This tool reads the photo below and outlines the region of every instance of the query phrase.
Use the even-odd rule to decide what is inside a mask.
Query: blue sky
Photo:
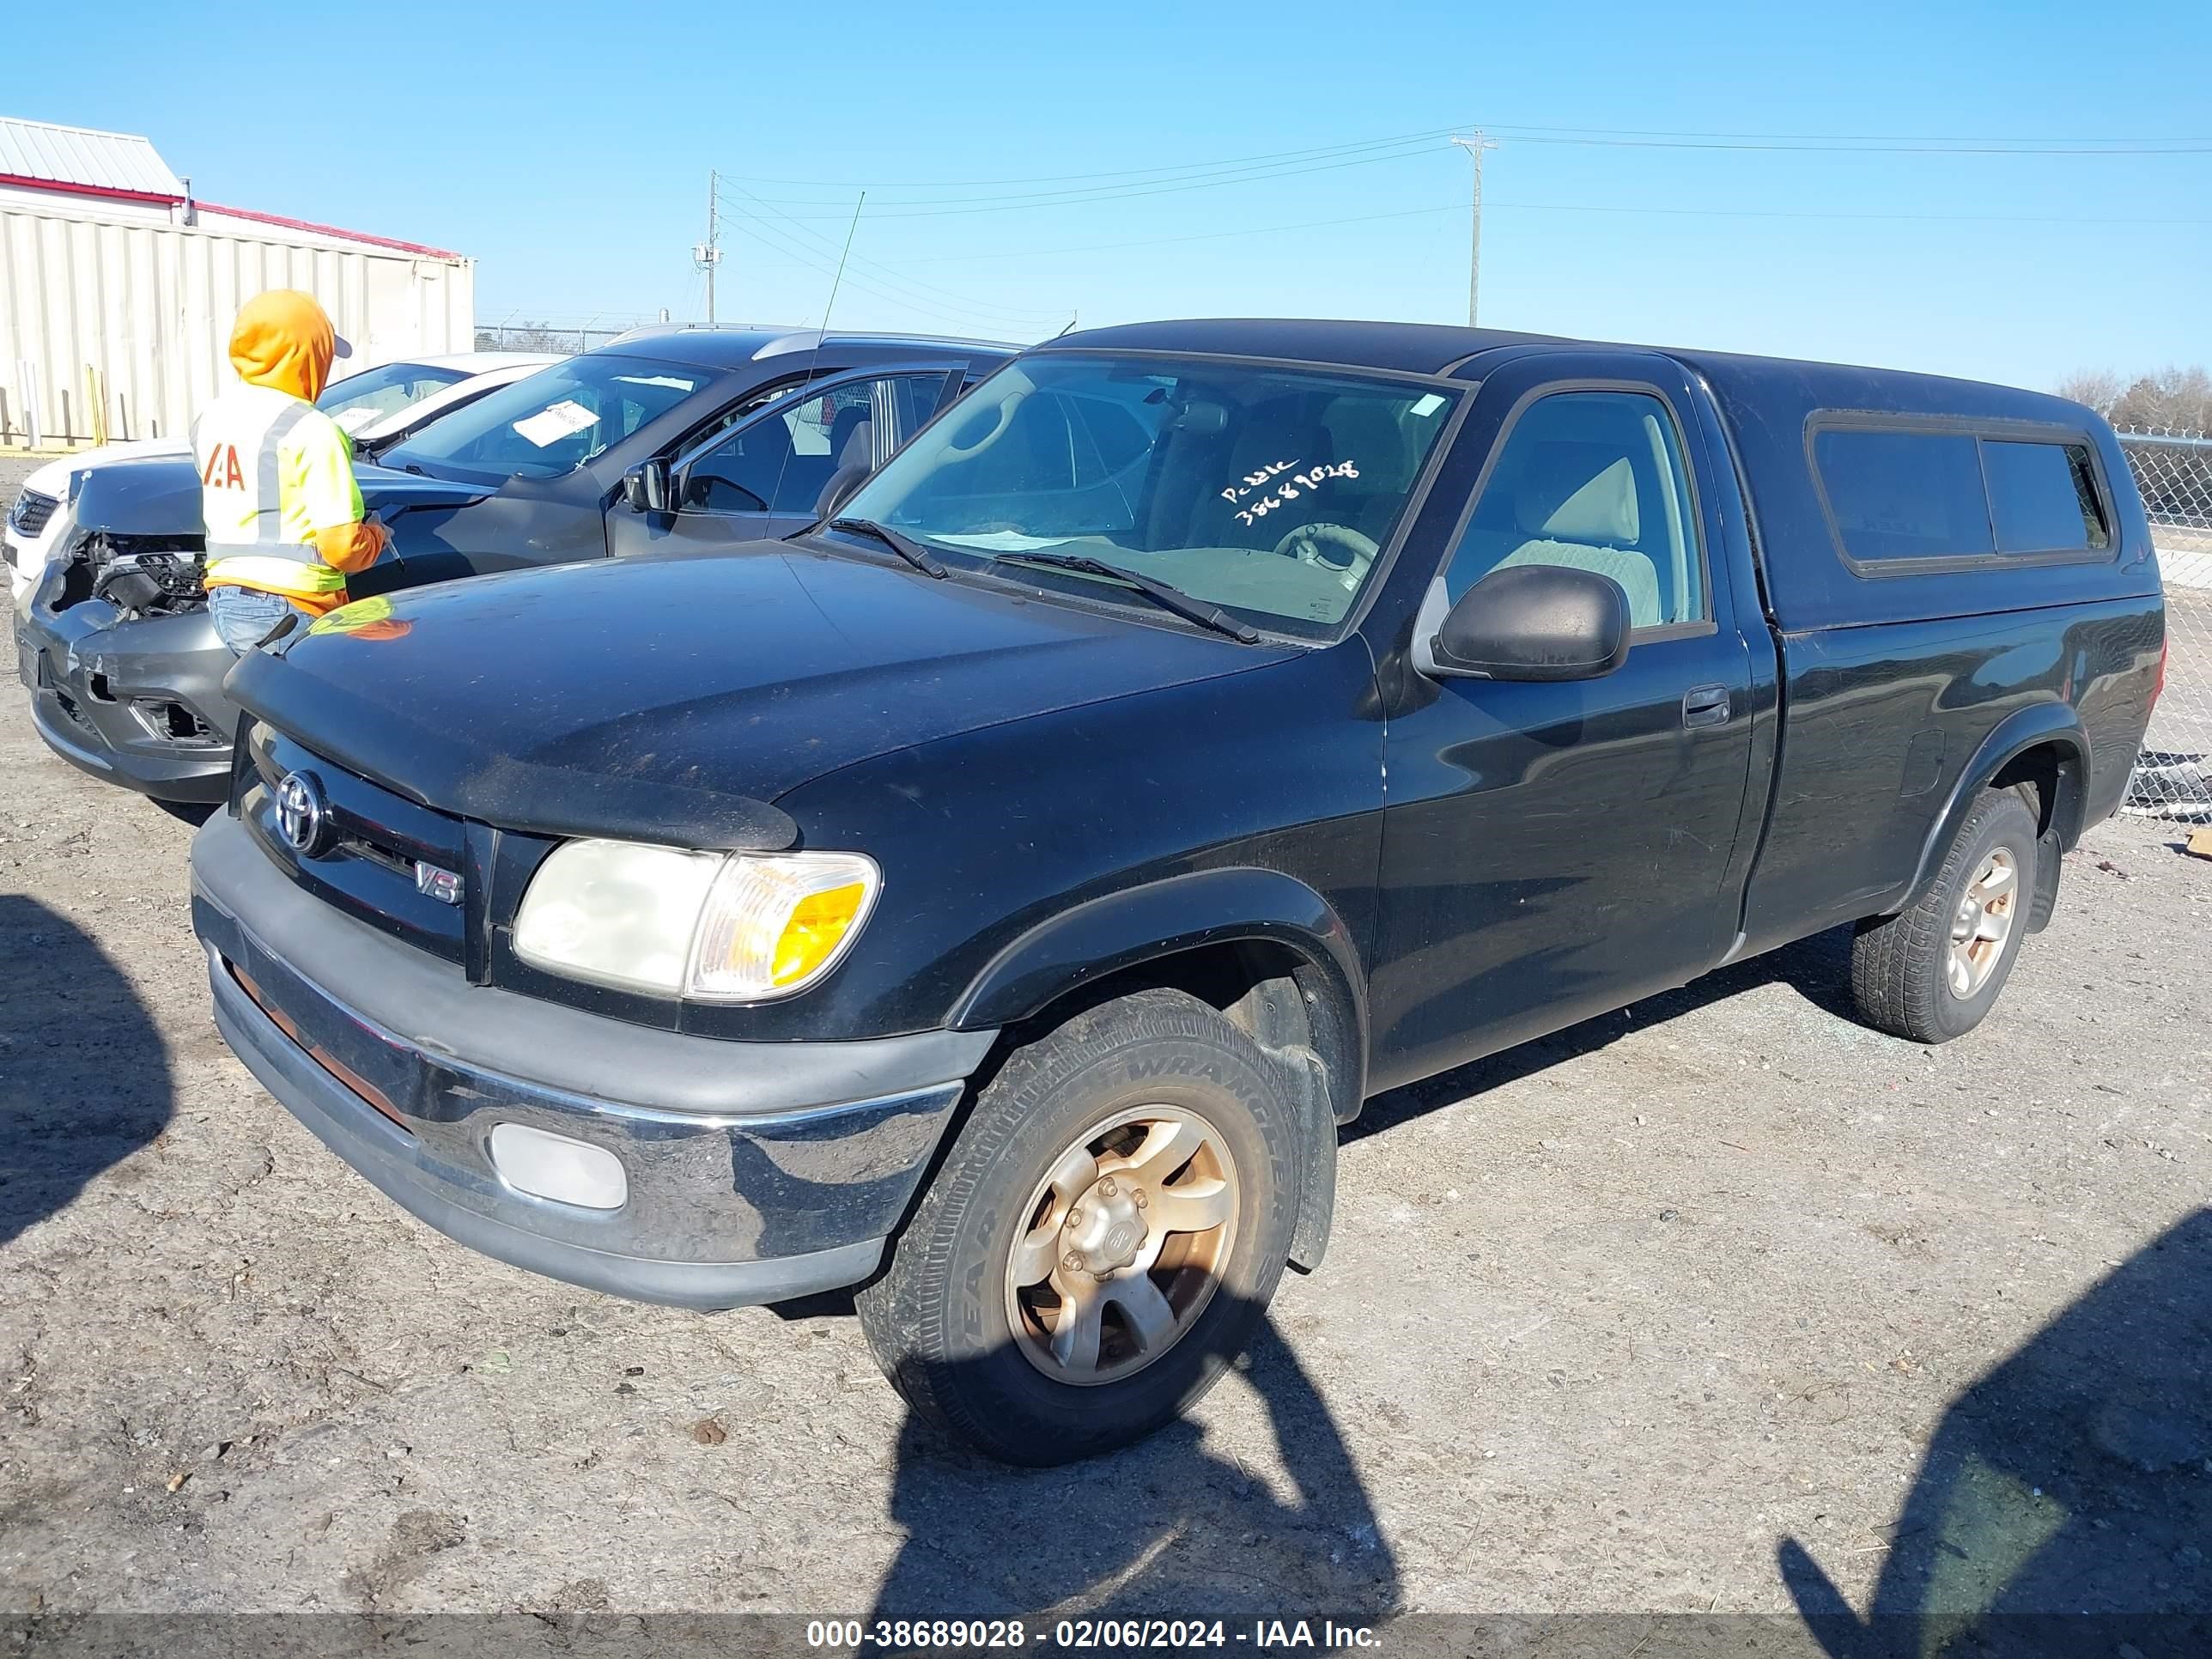
[[[722,319],[818,319],[860,186],[867,186],[837,322],[1032,338],[1061,326],[1172,314],[1316,314],[1464,320],[1469,162],[1441,133],[1482,122],[1503,139],[1486,164],[1482,320],[1498,326],[1869,362],[2045,385],[2078,367],[2134,370],[2212,359],[2212,15],[2202,0],[2138,0],[2121,21],[2076,3],[1734,5],[1407,3],[893,5],[428,6],[225,8],[220,19],[139,0],[103,0],[98,57],[85,57],[82,10],[23,8],[8,28],[12,62],[74,65],[68,73],[11,76],[6,113],[145,133],[205,198],[453,246],[477,258],[480,320],[700,314],[690,246],[704,234],[708,168],[726,174]],[[1976,141],[2199,141],[2196,153],[1976,155],[1589,142],[1592,137],[1711,133]],[[1208,177],[1203,163],[1310,153]],[[1343,147],[1429,132],[1388,150]]]

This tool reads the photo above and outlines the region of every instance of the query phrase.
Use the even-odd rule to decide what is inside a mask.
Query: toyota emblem
[[[329,817],[326,797],[319,781],[311,773],[295,770],[288,774],[278,785],[274,803],[277,826],[287,843],[302,857],[316,857],[328,848]]]

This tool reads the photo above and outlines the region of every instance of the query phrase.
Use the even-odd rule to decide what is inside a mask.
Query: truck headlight
[[[851,946],[881,889],[881,873],[872,859],[851,853],[704,854],[627,842],[585,840],[564,843],[547,856],[526,891],[512,935],[516,954],[534,967],[616,988],[711,1001],[763,1001],[799,992],[824,975]]]

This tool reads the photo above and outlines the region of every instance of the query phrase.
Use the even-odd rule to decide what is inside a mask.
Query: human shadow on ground
[[[1962,1391],[1947,1409],[1899,1516],[1866,1619],[1861,1620],[1805,1546],[1788,1539],[1778,1549],[1778,1569],[1808,1626],[1833,1659],[2136,1654],[2142,1659],[2197,1659],[2212,1651],[2212,1210],[2196,1211],[2091,1288],[2002,1364]]]
[[[1152,1616],[1237,1620],[1304,1616],[1372,1624],[1398,1611],[1401,1590],[1395,1561],[1337,1426],[1307,1374],[1271,1322],[1265,1321],[1228,1388],[1249,1384],[1262,1401],[1291,1491],[1278,1493],[1237,1452],[1176,1421],[1131,1449],[1055,1469],[1011,1469],[981,1456],[911,1412],[899,1435],[890,1516],[907,1536],[876,1594],[870,1620],[940,1616],[949,1604],[1002,1618]],[[1624,1031],[1673,1018],[1756,986],[1783,980],[1823,1009],[1843,1012],[1849,929],[1837,929],[1636,1004],[1632,1019],[1601,1018],[1372,1101],[1345,1133],[1347,1142],[1450,1101],[1604,1047]],[[818,1298],[805,1312],[844,1311]]]
[[[1851,927],[1845,926],[1808,937],[1782,948],[1709,972],[1686,986],[1648,996],[1625,1010],[1606,1013],[1368,1100],[1359,1117],[1340,1132],[1345,1146],[1403,1123],[1437,1107],[1510,1084],[1580,1056],[1599,1051],[1626,1035],[1681,1018],[1727,999],[1770,983],[1786,983],[1814,1006],[1843,1019],[1854,1019],[1848,987]]]
[[[0,1246],[70,1204],[94,1176],[155,1139],[173,1115],[174,1097],[164,1039],[130,981],[91,939],[64,917],[26,896],[0,895]]]
[[[1054,1618],[1144,1617],[1231,1621],[1226,1640],[1233,1648],[1237,1620],[1304,1617],[1370,1625],[1398,1608],[1398,1568],[1340,1431],[1301,1363],[1266,1320],[1220,1388],[1249,1387],[1262,1402],[1290,1492],[1279,1492],[1231,1447],[1179,1419],[1131,1447],[1056,1468],[1012,1468],[982,1457],[911,1412],[899,1435],[890,1515],[907,1537],[877,1591],[870,1620],[941,1617],[956,1607],[967,1617],[1024,1618],[1036,1643]]]

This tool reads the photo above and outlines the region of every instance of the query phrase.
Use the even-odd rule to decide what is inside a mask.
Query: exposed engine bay
[[[58,611],[96,597],[114,606],[126,621],[204,610],[206,601],[201,570],[201,538],[194,535],[132,535],[95,531],[69,552],[55,608]]]

